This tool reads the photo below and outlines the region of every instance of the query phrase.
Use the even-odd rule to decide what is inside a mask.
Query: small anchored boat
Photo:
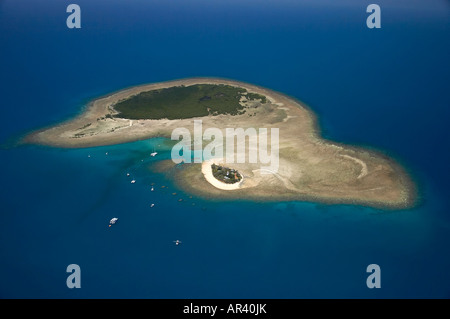
[[[156,151],[154,147],[153,148],[152,153],[150,153],[150,156],[153,157],[157,155],[158,153]]]
[[[115,218],[115,217],[111,219],[110,222],[109,227],[110,227],[116,223],[118,219],[119,218]]]

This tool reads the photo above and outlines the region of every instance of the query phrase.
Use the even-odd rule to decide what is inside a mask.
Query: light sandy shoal
[[[322,139],[315,115],[307,106],[281,93],[246,83],[224,79],[202,78],[191,78],[139,86],[119,91],[91,102],[83,114],[72,120],[30,134],[23,142],[65,147],[85,147],[116,144],[158,136],[170,137],[175,128],[184,127],[193,132],[193,119],[203,120],[203,131],[211,127],[224,129],[230,127],[279,129],[279,155],[280,165],[277,175],[270,174],[266,175],[260,174],[253,164],[239,164],[234,166],[245,178],[245,184],[224,184],[213,177],[210,164],[206,162],[190,176],[179,177],[188,181],[191,189],[198,189],[197,184],[191,181],[197,180],[204,188],[204,193],[214,193],[218,190],[241,190],[237,192],[226,192],[228,196],[236,196],[266,198],[269,193],[271,198],[286,199],[287,193],[301,200],[360,203],[375,207],[411,207],[416,198],[415,185],[405,171],[398,163],[378,152],[371,151]],[[120,100],[144,91],[181,85],[189,86],[194,84],[225,84],[245,88],[249,92],[263,94],[270,102],[267,106],[249,110],[247,114],[233,116],[221,115],[175,120],[135,120],[130,127],[130,120],[118,119],[97,120],[111,113],[110,107]],[[77,133],[83,133],[87,130],[93,134],[74,139]]]
[[[243,175],[242,178],[238,183],[231,184],[227,184],[220,181],[216,179],[213,175],[211,167],[212,164],[219,164],[223,162],[223,159],[216,158],[214,159],[206,160],[202,162],[202,172],[205,178],[210,184],[219,189],[224,190],[235,190],[241,188],[242,183],[244,179]]]

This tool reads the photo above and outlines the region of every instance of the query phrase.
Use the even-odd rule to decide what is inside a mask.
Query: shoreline
[[[247,164],[237,164],[234,168],[247,178],[245,184],[241,181],[238,185],[214,185],[214,180],[204,185],[197,180],[198,184],[191,187],[194,192],[202,187],[206,194],[214,194],[215,190],[209,189],[211,184],[228,194],[215,194],[220,197],[246,198],[284,200],[304,200],[316,202],[347,203],[357,203],[365,206],[407,208],[417,204],[417,188],[407,171],[395,160],[381,150],[337,142],[322,137],[318,117],[308,105],[288,95],[255,85],[234,80],[217,78],[187,78],[157,83],[143,84],[116,91],[90,101],[76,117],[60,123],[33,131],[22,139],[22,144],[37,144],[67,148],[89,147],[119,144],[156,137],[170,138],[170,134],[175,127],[188,127],[192,133],[192,120],[202,119],[204,130],[208,127],[280,127],[280,135],[280,172],[263,176],[255,165]],[[114,112],[113,106],[117,101],[145,91],[183,85],[187,86],[195,84],[223,84],[243,88],[250,92],[266,96],[268,102],[256,109],[251,109],[253,116],[249,114],[231,116],[219,115],[173,120],[162,119],[156,120],[130,120],[105,116]],[[200,174],[204,181],[208,180],[202,165],[202,170],[197,169],[194,175]],[[241,189],[240,192],[227,192],[223,191]],[[184,174],[181,179],[186,180],[188,175]]]

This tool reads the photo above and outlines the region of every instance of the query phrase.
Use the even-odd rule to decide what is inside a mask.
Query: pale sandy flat
[[[114,144],[139,140],[156,136],[170,137],[175,128],[184,127],[190,130],[193,136],[193,119],[167,120],[134,120],[114,118],[114,104],[120,100],[144,91],[181,85],[208,84],[225,84],[245,88],[249,92],[262,94],[268,99],[268,103],[260,105],[253,105],[244,98],[240,102],[247,106],[244,114],[235,116],[221,115],[196,118],[203,120],[203,130],[214,127],[223,130],[227,128],[279,128],[279,169],[274,173],[264,171],[259,164],[240,163],[227,166],[238,170],[245,178],[245,182],[238,185],[220,185],[211,180],[200,164],[190,166],[177,175],[178,179],[198,182],[181,183],[187,191],[212,197],[250,198],[264,200],[305,200],[321,202],[358,204],[370,206],[400,208],[409,207],[415,203],[415,187],[405,170],[397,163],[383,154],[322,139],[314,113],[302,103],[278,92],[246,83],[230,80],[210,78],[192,78],[138,86],[122,90],[92,101],[83,113],[69,121],[31,133],[24,139],[24,143],[35,143],[63,147],[84,147]],[[228,187],[239,187],[239,191],[227,192]]]

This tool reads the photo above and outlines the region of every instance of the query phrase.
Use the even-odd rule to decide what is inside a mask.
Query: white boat
[[[130,182],[133,184],[136,182],[134,179]]]
[[[130,176],[130,173],[127,173],[126,176]]]
[[[152,191],[154,191],[154,187],[152,185],[151,190]]]
[[[152,203],[150,206],[150,207],[154,207],[155,204]]]
[[[157,155],[158,154],[155,149],[156,148],[152,147],[152,153],[150,153],[150,156],[153,157]]]
[[[118,218],[113,218],[110,220],[110,224],[109,227],[111,227],[111,225],[115,224],[117,222]]]
[[[182,243],[180,240],[176,240],[172,242],[176,243],[174,244],[177,245],[178,245]]]

